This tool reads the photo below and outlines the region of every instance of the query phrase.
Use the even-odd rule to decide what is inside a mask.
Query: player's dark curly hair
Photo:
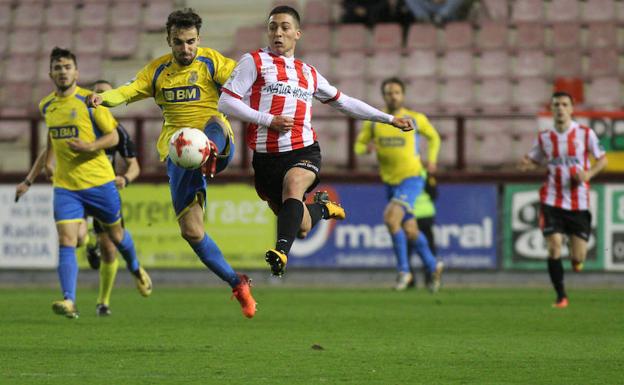
[[[405,85],[403,81],[397,77],[391,77],[383,80],[381,84],[381,90],[382,94],[384,93],[384,89],[387,84],[397,84],[400,86],[403,93],[405,92]]]
[[[293,8],[289,6],[283,5],[276,7],[272,9],[268,16],[269,18],[273,15],[278,14],[287,14],[291,15],[296,22],[298,27],[301,23],[301,21],[299,13]]]
[[[568,93],[564,91],[557,91],[553,93],[551,99],[562,97],[566,97],[569,98],[570,101],[573,105],[574,103],[574,98]]]
[[[199,33],[202,24],[202,20],[200,16],[191,8],[185,8],[185,9],[172,12],[168,17],[167,21],[166,26],[167,35],[169,36],[172,27],[174,26],[179,29],[187,29],[195,27]]]
[[[76,57],[70,50],[58,47],[54,47],[51,52],[50,57],[50,70],[52,67],[52,63],[55,61],[59,60],[61,58],[66,58],[71,59],[76,67],[77,69],[77,62]]]

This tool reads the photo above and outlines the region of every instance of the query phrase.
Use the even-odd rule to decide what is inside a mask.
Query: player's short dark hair
[[[64,58],[71,59],[76,67],[77,69],[77,62],[76,57],[70,50],[58,47],[54,47],[51,52],[50,57],[50,70],[52,67],[52,63],[62,58]]]
[[[94,82],[93,81],[93,86],[97,85],[98,84],[107,84],[112,87],[113,87],[113,84],[107,80],[101,79],[99,79]]]
[[[398,84],[400,87],[403,93],[405,93],[405,84],[402,80],[397,77],[391,77],[383,80],[381,84],[381,92],[383,95],[385,87],[388,84]]]
[[[552,94],[551,100],[556,98],[563,97],[568,97],[572,104],[574,104],[574,98],[568,93],[564,91],[557,91]]]
[[[185,8],[182,10],[177,10],[173,12],[169,15],[166,24],[166,28],[167,34],[169,37],[172,26],[174,26],[179,29],[189,29],[195,27],[199,33],[202,24],[202,20],[200,16],[191,8]]]
[[[281,5],[272,9],[268,16],[269,18],[273,15],[278,14],[287,14],[291,15],[296,22],[298,27],[301,23],[301,19],[299,13],[293,8],[289,6],[285,5]]]

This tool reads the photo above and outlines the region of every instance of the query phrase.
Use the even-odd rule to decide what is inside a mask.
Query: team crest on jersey
[[[194,84],[196,83],[198,79],[198,75],[197,71],[191,71],[190,75],[188,80],[189,84]]]
[[[277,69],[275,65],[268,65],[266,66],[261,66],[260,70],[262,75],[263,76],[264,76],[277,73]]]

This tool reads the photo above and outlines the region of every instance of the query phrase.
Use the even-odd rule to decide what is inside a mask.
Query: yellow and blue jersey
[[[56,164],[53,181],[53,186],[71,190],[82,190],[103,185],[114,180],[115,176],[111,165],[103,150],[89,153],[76,152],[69,147],[68,142],[73,139],[80,139],[85,142],[93,142],[102,135],[114,132],[118,123],[107,108],[88,108],[84,101],[91,91],[77,87],[74,93],[68,96],[59,96],[53,93],[43,98],[39,104],[39,109],[45,121],[53,151],[56,158]]]
[[[420,176],[423,168],[420,158],[419,149],[420,134],[428,139],[428,151],[427,158],[430,163],[436,163],[440,145],[440,137],[425,115],[402,107],[395,115],[396,117],[411,118],[415,124],[416,130],[404,132],[389,124],[367,121],[363,125],[354,145],[355,154],[364,154],[367,150],[368,143],[372,140],[375,144],[381,178],[384,183],[391,185],[398,185],[407,178]]]
[[[111,107],[124,103],[129,103],[147,98],[152,97],[163,112],[164,120],[164,125],[157,144],[161,160],[165,159],[168,153],[168,143],[174,132],[183,127],[190,127],[203,129],[208,119],[215,115],[225,121],[229,130],[230,138],[233,139],[231,127],[225,118],[217,109],[221,86],[226,82],[236,65],[235,61],[225,57],[215,50],[208,48],[198,48],[196,57],[189,66],[180,66],[174,59],[171,53],[154,60],[144,67],[130,83],[112,90],[107,91],[102,94],[104,104]]]

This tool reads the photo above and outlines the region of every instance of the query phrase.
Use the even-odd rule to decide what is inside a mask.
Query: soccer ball
[[[176,166],[186,169],[198,169],[205,163],[209,156],[211,148],[209,140],[202,130],[194,128],[185,127],[180,129],[174,133],[169,143],[169,157]]]

